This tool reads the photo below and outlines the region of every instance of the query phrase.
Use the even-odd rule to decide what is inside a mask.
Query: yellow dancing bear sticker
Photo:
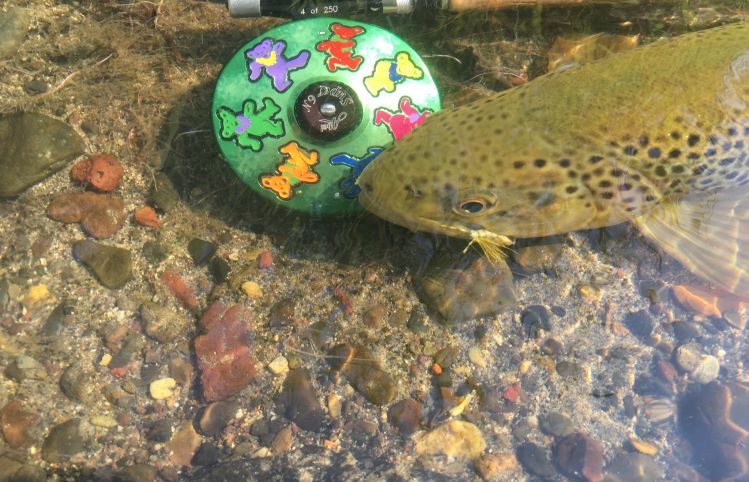
[[[274,192],[279,199],[287,201],[293,197],[295,188],[303,183],[313,184],[319,182],[319,176],[311,167],[319,163],[319,152],[312,150],[307,150],[299,146],[298,142],[292,141],[279,148],[279,152],[286,157],[277,166],[275,174],[263,174],[259,175],[259,181],[263,187]]]
[[[423,76],[423,71],[414,64],[407,52],[399,52],[394,59],[381,59],[376,62],[372,75],[364,78],[364,85],[371,95],[376,97],[383,90],[389,93],[393,92],[397,84],[401,83],[407,79],[421,79]]]

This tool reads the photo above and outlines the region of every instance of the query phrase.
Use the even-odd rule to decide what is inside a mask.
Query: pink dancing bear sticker
[[[379,125],[384,124],[392,134],[395,141],[398,141],[421,125],[424,121],[432,112],[430,109],[417,110],[411,103],[411,99],[406,96],[400,98],[399,105],[400,112],[392,112],[384,108],[379,108],[375,111],[374,124]]]

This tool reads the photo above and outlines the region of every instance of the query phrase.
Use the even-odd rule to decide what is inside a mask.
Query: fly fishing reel
[[[415,129],[430,115],[440,109],[440,99],[435,83],[421,57],[401,39],[380,27],[355,21],[318,17],[289,23],[273,28],[244,45],[226,64],[217,82],[212,105],[213,127],[221,152],[237,175],[262,197],[291,209],[318,215],[342,215],[359,211],[357,178],[364,168],[383,150]]]

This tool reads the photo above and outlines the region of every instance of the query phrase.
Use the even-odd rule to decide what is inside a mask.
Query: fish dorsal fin
[[[740,187],[708,192],[702,192],[690,194],[680,199],[672,200],[665,199],[650,211],[632,220],[644,234],[693,273],[724,289],[739,295],[749,295],[749,190]]]

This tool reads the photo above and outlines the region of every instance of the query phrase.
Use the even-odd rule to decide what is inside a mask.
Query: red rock
[[[160,226],[161,222],[157,215],[156,211],[152,207],[146,206],[136,210],[134,213],[134,219],[136,223],[142,226],[147,227],[153,227],[155,228]]]
[[[511,403],[517,403],[521,392],[520,385],[519,383],[514,383],[506,389],[504,391],[502,394],[502,398],[506,400]]]
[[[227,309],[223,303],[215,301],[204,314],[201,322],[208,331],[195,339],[195,349],[201,374],[201,379],[204,399],[209,402],[224,400],[244,389],[255,376],[255,366],[250,354],[250,331],[249,314],[238,304]]]
[[[259,269],[266,269],[272,266],[273,262],[273,258],[271,253],[267,250],[263,250],[258,256],[257,260]]]
[[[603,468],[603,449],[600,442],[580,432],[575,432],[562,439],[556,449],[557,462],[563,472],[573,477],[582,478],[589,482],[600,482],[603,478],[602,472]]]
[[[343,290],[339,288],[334,288],[334,295],[339,302],[339,306],[343,312],[347,315],[351,315],[353,312],[353,304],[350,298]]]
[[[23,403],[19,400],[13,400],[6,404],[0,411],[0,426],[4,437],[9,446],[14,449],[29,446],[32,442],[30,434],[31,430],[36,424],[39,418],[37,414],[23,408]]]
[[[49,205],[47,209],[47,216],[53,220],[65,223],[71,223],[80,222],[83,229],[90,235],[99,239],[111,237],[117,232],[124,222],[125,218],[123,201],[121,197],[85,192],[59,194]]]
[[[95,189],[102,192],[111,192],[116,188],[123,174],[123,168],[120,162],[110,154],[104,153],[100,153],[80,161],[74,165],[70,172],[70,176],[73,181],[90,186]]]
[[[194,291],[187,284],[181,276],[170,270],[165,270],[161,276],[163,282],[167,285],[174,295],[186,308],[193,309],[198,308],[198,303]]]

